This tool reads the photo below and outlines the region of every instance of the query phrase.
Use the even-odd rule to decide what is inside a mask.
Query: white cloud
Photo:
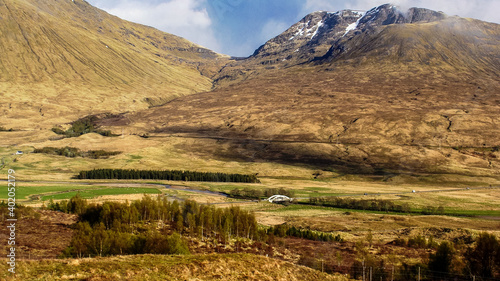
[[[307,0],[304,5],[303,8],[304,15],[310,13],[314,11],[336,11],[341,10],[345,8],[343,4],[344,3],[338,3],[343,1],[339,1],[317,0]]]
[[[218,50],[220,46],[215,38],[212,26],[212,22],[205,7],[205,0],[174,0],[154,2],[149,1],[129,0],[114,1],[106,3],[103,1],[93,0],[97,7],[101,7],[111,14],[130,21],[143,24],[154,27],[163,31],[183,37],[191,41],[204,46],[213,50]]]
[[[400,6],[403,9],[414,7],[426,8],[438,11],[442,11],[449,15],[457,15],[463,17],[469,17],[492,22],[500,23],[500,1],[496,0],[363,0],[347,1],[315,0],[307,0],[303,7],[303,9],[309,12],[316,10],[322,10],[337,11],[343,9],[354,9],[367,10],[383,4],[390,3]]]

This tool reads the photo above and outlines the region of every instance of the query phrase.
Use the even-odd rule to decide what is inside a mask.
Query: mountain
[[[359,63],[370,59],[379,62],[388,60],[389,64],[414,61],[417,65],[435,63],[440,67],[468,68],[500,70],[498,60],[498,25],[474,20],[448,16],[440,12],[419,8],[411,8],[405,12],[395,5],[385,4],[367,11],[345,10],[333,13],[325,12],[315,12],[308,15],[281,34],[273,38],[257,49],[253,55],[244,60],[229,63],[215,78],[218,86],[240,81],[268,69],[283,68],[314,62],[324,65],[337,62],[342,64],[346,61]]]
[[[436,12],[430,10],[418,8],[412,8],[406,12],[402,12],[398,7],[392,5],[386,4],[370,10],[366,12],[362,11],[345,10],[333,13],[325,12],[316,12],[308,15],[300,21],[278,36],[268,41],[253,54],[251,58],[266,60],[264,63],[270,64],[282,61],[291,61],[300,62],[309,61],[314,58],[323,56],[330,46],[340,44],[363,32],[375,32],[378,27],[394,24],[403,24],[410,23],[431,22],[441,20],[447,16],[442,13]]]
[[[88,114],[102,112],[116,112],[141,109],[160,104],[175,97],[209,90],[213,84],[211,78],[228,58],[179,37],[145,26],[125,21],[96,8],[81,0],[1,0],[0,5],[0,92],[2,96],[0,111],[9,121],[5,126],[17,128],[49,127],[55,124],[69,121]]]
[[[449,17],[439,12],[414,8],[404,12],[392,5],[382,5],[367,12],[349,11],[312,13],[277,37],[270,40],[247,59],[229,62],[216,76],[216,90],[179,98],[154,109],[127,114],[115,119],[105,119],[100,122],[114,130],[120,130],[124,123],[129,130],[154,135],[174,135],[197,139],[197,146],[187,144],[182,148],[211,157],[249,161],[268,161],[317,167],[321,169],[353,173],[441,173],[491,175],[500,173],[499,129],[500,117],[500,25],[471,19]]]

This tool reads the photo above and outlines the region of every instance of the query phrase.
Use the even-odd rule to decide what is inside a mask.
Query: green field
[[[49,193],[65,192],[74,190],[75,191],[79,191],[89,189],[96,188],[96,186],[86,185],[77,185],[73,186],[63,185],[34,186],[25,186],[24,183],[16,182],[16,199],[22,200],[29,199],[29,196],[36,195],[41,195]],[[3,188],[0,194],[0,199],[8,199],[7,192],[7,188]]]
[[[113,195],[141,194],[159,194],[161,193],[158,189],[154,188],[103,188],[99,189],[95,189],[79,191],[71,191],[63,193],[51,195],[47,195],[42,197],[42,201],[50,200],[51,199],[56,200],[69,199],[79,193],[81,197],[86,199],[93,198],[100,196]]]
[[[65,184],[57,185],[52,184],[50,185],[29,185],[24,182],[16,182],[15,198],[20,201],[25,201],[33,199],[37,200],[37,198],[29,198],[32,197],[37,197],[43,201],[51,199],[56,200],[68,199],[79,193],[84,198],[94,198],[100,196],[110,195],[145,194],[157,194],[161,193],[157,188],[139,187],[111,187],[92,185],[63,185]],[[9,198],[8,197],[6,185],[0,193],[0,200]]]

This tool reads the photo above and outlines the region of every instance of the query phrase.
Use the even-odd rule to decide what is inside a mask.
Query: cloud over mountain
[[[500,23],[500,13],[496,12],[500,10],[500,2],[496,0],[442,0],[438,1],[432,0],[394,0],[390,1],[384,0],[367,0],[345,1],[338,0],[334,1],[322,0],[307,0],[304,6],[304,12],[311,12],[319,10],[328,10],[333,11],[341,9],[355,9],[366,10],[372,7],[384,4],[389,2],[398,6],[402,9],[406,10],[412,7],[424,7],[433,10],[442,11],[450,15],[457,15],[463,17],[469,17],[492,22]]]
[[[103,1],[98,0],[89,2],[103,8],[110,13],[124,19],[154,27],[159,29],[188,39],[211,49],[219,49],[219,44],[214,36],[212,20],[208,13],[205,0],[181,0],[159,1],[138,1],[134,0],[126,1]]]

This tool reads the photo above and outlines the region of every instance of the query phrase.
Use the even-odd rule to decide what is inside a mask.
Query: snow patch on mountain
[[[357,21],[353,23],[348,25],[346,28],[345,32],[342,37],[346,36],[350,31],[355,30],[358,26],[363,17],[364,17],[365,13],[365,12],[356,11],[352,11],[359,16],[358,20]]]
[[[314,31],[311,36],[311,40],[312,39],[316,36],[318,32],[322,25],[323,27],[324,23],[322,20],[318,22],[312,29],[313,31],[314,29]]]
[[[303,36],[304,34],[304,30],[310,22],[310,21],[307,23],[300,23],[298,27],[297,28],[297,32],[288,40],[293,40],[295,38],[299,36]]]
[[[289,40],[292,40],[298,37],[310,37],[310,39],[314,38],[317,34],[320,28],[320,27],[324,25],[324,23],[321,19],[319,22],[310,28],[307,27],[310,25],[311,21],[309,21],[306,23],[300,23],[297,28],[297,32],[291,37],[290,36]]]

